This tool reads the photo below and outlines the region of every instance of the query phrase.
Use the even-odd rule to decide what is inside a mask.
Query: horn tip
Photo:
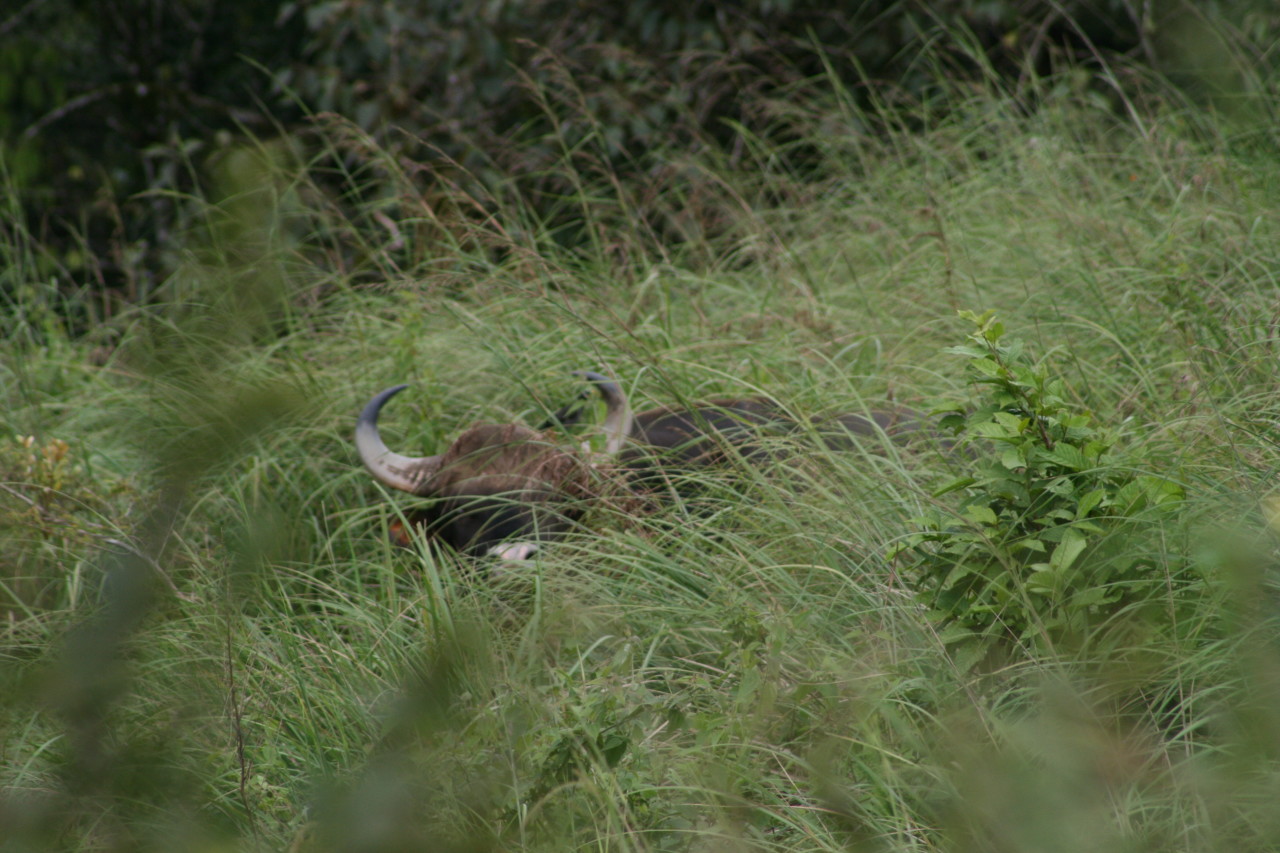
[[[407,382],[384,389],[372,398],[362,409],[357,419],[357,440],[360,436],[372,433],[372,437],[377,441],[376,434],[377,430],[376,425],[380,411],[389,399],[409,386]]]
[[[409,387],[408,382],[386,388],[374,396],[366,405],[362,414],[362,418],[366,418],[370,415],[375,415],[378,410],[392,397]]]

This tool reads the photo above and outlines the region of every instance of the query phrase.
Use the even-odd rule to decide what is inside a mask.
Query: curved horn
[[[407,383],[382,390],[362,410],[357,420],[355,440],[361,460],[376,480],[390,487],[419,495],[423,486],[440,468],[442,456],[408,457],[390,451],[380,437],[377,422],[380,410],[390,398],[407,388]]]
[[[604,426],[607,435],[606,452],[615,455],[622,447],[627,438],[631,435],[633,424],[632,413],[625,394],[618,383],[601,374],[590,371],[574,371],[573,375],[581,377],[595,384],[606,404],[606,416]]]

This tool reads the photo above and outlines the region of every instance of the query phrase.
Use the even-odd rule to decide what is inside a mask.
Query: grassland
[[[5,619],[0,758],[0,850],[737,851],[938,850],[1008,851],[1269,850],[1280,844],[1280,649],[1275,640],[1275,506],[1280,165],[1265,103],[1227,112],[1191,103],[1156,81],[1097,86],[1077,69],[1030,92],[959,84],[909,107],[863,107],[822,85],[775,110],[796,157],[751,138],[733,152],[674,152],[663,174],[621,179],[587,146],[564,154],[562,207],[533,209],[414,171],[325,124],[287,157],[267,145],[224,158],[224,199],[190,201],[201,222],[160,302],[118,310],[87,334],[71,334],[68,320],[99,308],[50,284],[47,264],[11,204],[4,226],[4,280],[11,291],[0,412],[0,603]],[[677,505],[640,519],[605,505],[588,518],[588,532],[500,574],[386,541],[385,526],[412,502],[379,490],[359,467],[350,438],[355,412],[372,393],[396,381],[414,384],[387,412],[385,434],[404,452],[433,449],[475,420],[536,422],[578,390],[569,372],[587,367],[617,375],[638,405],[728,394],[766,394],[799,413],[860,411],[889,399],[918,407],[981,398],[951,347],[965,340],[958,309],[992,310],[1125,452],[1125,464],[1176,481],[1186,500],[1144,543],[1153,577],[1194,578],[1191,608],[1183,596],[1101,635],[1046,645],[1015,644],[985,663],[959,659],[889,554],[980,456],[882,447],[814,453],[784,470],[721,476],[697,513]]]

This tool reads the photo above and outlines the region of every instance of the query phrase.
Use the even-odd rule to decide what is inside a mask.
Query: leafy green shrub
[[[961,494],[958,507],[938,508],[917,521],[923,528],[895,547],[894,556],[907,561],[906,574],[920,598],[944,625],[943,640],[966,650],[961,659],[971,665],[996,641],[1012,640],[1039,647],[1078,637],[1169,588],[1162,561],[1142,534],[1179,510],[1184,494],[1177,482],[1143,471],[1146,460],[1137,454],[1121,455],[1115,448],[1116,439],[1069,399],[1064,381],[1053,376],[1044,362],[1030,363],[1019,340],[1003,341],[1004,329],[991,313],[961,312],[975,326],[967,344],[949,351],[967,358],[971,383],[985,390],[975,410],[950,409],[942,420],[943,427],[954,429],[973,453],[977,469],[944,485],[934,495]]]

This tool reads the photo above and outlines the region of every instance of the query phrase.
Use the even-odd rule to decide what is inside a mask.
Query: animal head
[[[381,438],[376,421],[385,404],[408,385],[399,385],[380,392],[364,407],[356,423],[356,445],[362,461],[373,476],[384,485],[429,499],[424,507],[410,514],[410,520],[434,538],[463,553],[521,559],[532,555],[541,541],[561,535],[580,517],[597,484],[595,464],[584,450],[557,442],[553,435],[516,424],[479,424],[464,431],[443,454],[420,457],[405,456],[390,450]],[[624,395],[617,383],[595,372],[578,373],[592,382],[606,403],[606,455],[617,454],[631,431],[631,414]],[[398,537],[408,532],[397,528]]]

